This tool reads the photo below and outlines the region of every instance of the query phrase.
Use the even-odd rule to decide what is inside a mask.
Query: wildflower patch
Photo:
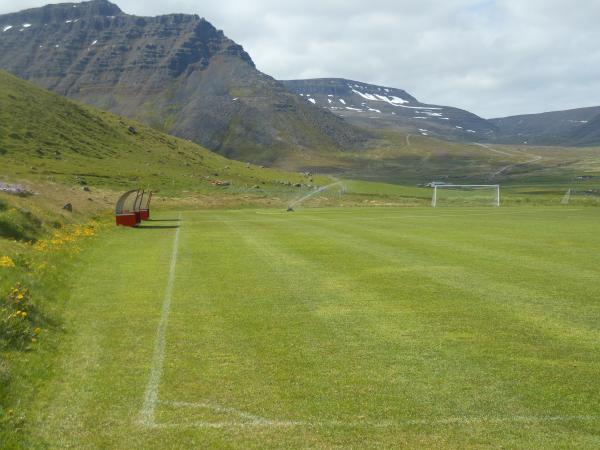
[[[27,251],[11,256],[0,256],[0,271],[8,272],[13,281],[11,287],[0,292],[0,351],[5,349],[18,350],[26,350],[36,343],[42,330],[41,326],[45,323],[43,312],[35,308],[49,299],[39,288],[40,283],[44,284],[48,280],[55,279],[60,266],[80,252],[79,242],[96,234],[100,226],[99,222],[93,221],[83,225],[75,225],[67,226],[55,231],[48,237],[26,245],[25,250],[29,249],[34,251]],[[26,285],[38,286],[32,293]]]
[[[37,338],[42,330],[36,324],[37,313],[31,301],[31,295],[29,289],[18,282],[9,292],[8,295],[4,296],[0,299],[0,349],[11,348],[24,349],[37,342]]]
[[[66,248],[67,245],[74,243],[80,239],[94,236],[99,228],[98,222],[93,221],[85,225],[78,225],[71,227],[65,227],[65,228],[54,232],[49,238],[39,240],[33,244],[33,249],[42,252],[57,251]],[[77,252],[79,247],[72,246],[70,248]]]
[[[0,259],[0,267],[5,268],[14,268],[15,266],[15,264],[13,260],[10,256],[1,256]]]

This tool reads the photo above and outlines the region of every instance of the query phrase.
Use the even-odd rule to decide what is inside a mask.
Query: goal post
[[[442,184],[437,184],[433,186],[432,207],[445,206],[491,206],[500,207],[500,185],[496,184],[492,185],[464,185]]]

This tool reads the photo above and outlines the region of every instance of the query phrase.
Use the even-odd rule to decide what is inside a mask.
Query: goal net
[[[432,200],[432,207],[449,206],[500,206],[500,185],[435,185]]]
[[[560,201],[561,204],[566,205],[574,204],[581,205],[586,204],[593,205],[597,205],[600,201],[600,189],[597,189],[585,187],[580,187],[578,188],[568,188],[565,192]]]

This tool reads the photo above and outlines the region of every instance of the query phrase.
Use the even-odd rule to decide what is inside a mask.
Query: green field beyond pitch
[[[84,255],[66,325],[68,339],[56,380],[40,397],[37,433],[50,447],[97,448],[194,448],[201,447],[276,448],[464,447],[593,448],[600,446],[600,258],[599,209],[539,208],[485,208],[323,209],[284,214],[273,210],[189,212],[164,214],[141,229],[113,229]]]

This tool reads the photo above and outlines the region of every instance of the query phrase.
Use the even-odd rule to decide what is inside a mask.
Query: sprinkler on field
[[[291,202],[288,206],[286,212],[294,212],[294,207],[298,205],[304,201],[332,187],[337,186],[341,186],[341,193],[345,192],[345,186],[342,181],[337,181],[330,184],[319,188],[309,194],[305,195],[298,199]]]

